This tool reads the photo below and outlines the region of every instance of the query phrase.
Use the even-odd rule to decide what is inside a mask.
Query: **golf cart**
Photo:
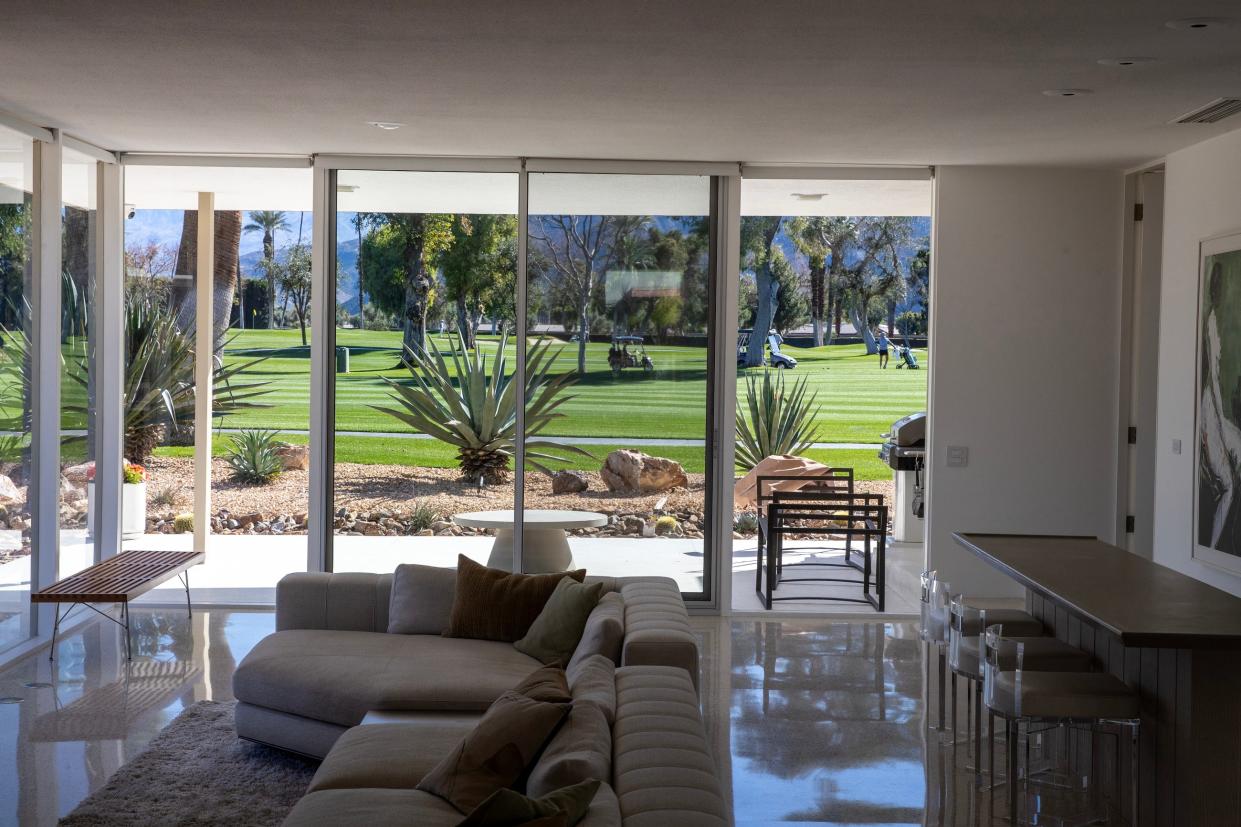
[[[608,357],[608,363],[614,376],[620,376],[623,370],[627,368],[641,368],[646,375],[651,375],[654,371],[654,366],[652,361],[645,350],[643,336],[633,336],[613,335],[611,341]],[[631,345],[635,351],[630,350]]]
[[[777,369],[791,369],[797,366],[797,360],[793,357],[783,353],[780,349],[783,339],[779,333],[773,329],[768,332],[766,339],[767,348],[770,352],[766,360],[767,364]],[[737,361],[739,365],[744,364],[752,332],[750,329],[741,329],[738,334]]]

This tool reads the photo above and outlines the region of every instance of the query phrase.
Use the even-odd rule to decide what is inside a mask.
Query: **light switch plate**
[[[1179,439],[1172,439],[1171,441],[1172,453],[1178,455],[1182,453],[1182,441]]]
[[[968,466],[969,460],[969,448],[966,446],[947,446],[947,467],[964,467]]]

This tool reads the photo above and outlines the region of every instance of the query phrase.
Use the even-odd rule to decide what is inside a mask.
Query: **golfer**
[[[880,366],[882,368],[887,368],[889,357],[889,349],[890,343],[883,328],[877,328],[877,343]]]

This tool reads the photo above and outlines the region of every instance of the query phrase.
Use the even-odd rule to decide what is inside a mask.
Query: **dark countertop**
[[[958,543],[1026,587],[1059,604],[1086,621],[1114,633],[1127,646],[1166,648],[1241,648],[1241,599],[1180,573],[1093,538],[1064,536],[958,533],[953,535]]]

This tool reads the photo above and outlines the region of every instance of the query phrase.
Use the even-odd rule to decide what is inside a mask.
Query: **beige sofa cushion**
[[[575,703],[593,704],[599,707],[610,725],[614,722],[616,702],[615,669],[613,662],[603,655],[594,655],[582,661],[572,670],[566,672],[572,698]]]
[[[481,711],[542,665],[504,642],[448,638],[437,636],[315,630],[287,630],[263,638],[238,667],[234,676],[234,695],[246,703],[345,726],[356,726],[369,710]]]
[[[424,634],[439,635],[448,627],[454,598],[456,577],[455,569],[414,564],[402,564],[397,566],[393,578],[388,619],[387,632],[397,634]]]
[[[472,730],[477,720],[448,719],[441,723],[380,724],[354,727],[340,737],[315,774],[309,786],[309,792],[331,789],[381,788],[412,789]]]
[[[341,789],[313,792],[300,800],[283,823],[283,827],[408,827],[455,827],[463,816],[448,803],[428,793],[415,790],[377,789]]]
[[[615,665],[619,665],[625,636],[624,616],[625,612],[625,603],[620,593],[611,592],[603,595],[589,616],[576,649],[569,661],[567,669],[570,670],[583,660],[597,654],[602,654],[611,660]]]
[[[604,781],[611,779],[611,737],[610,726],[601,709],[596,704],[575,702],[567,719],[557,732],[529,774],[526,787],[527,794],[534,798],[540,798],[558,789],[592,779]]]
[[[600,785],[584,819],[579,823],[578,827],[621,827],[621,819],[618,800],[614,791],[609,784],[605,783]]]
[[[695,688],[684,668],[659,666],[623,667],[616,672],[617,702],[616,724],[613,728],[613,781],[626,827],[660,827],[671,824],[699,827],[722,827],[728,823],[726,806],[700,713]]]

